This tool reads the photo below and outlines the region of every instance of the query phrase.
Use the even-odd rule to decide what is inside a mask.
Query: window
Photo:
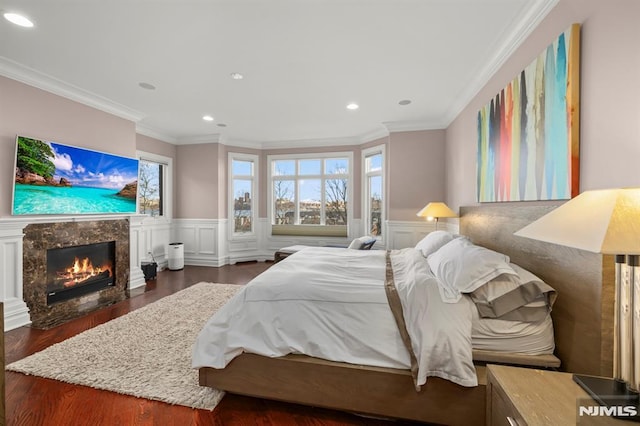
[[[233,236],[253,235],[256,221],[257,207],[257,193],[256,189],[257,181],[257,172],[258,156],[247,154],[229,153],[229,174],[230,218],[232,218],[231,231]]]
[[[333,153],[304,156],[268,156],[270,168],[270,201],[272,234],[303,235],[347,236],[347,226],[351,207],[349,203],[350,185],[350,174],[352,158],[352,153]]]
[[[170,199],[171,194],[170,187],[171,177],[170,179],[172,159],[148,153],[138,152],[139,164],[138,189],[138,214],[147,214],[153,217],[170,217],[171,204]]]
[[[380,146],[363,151],[363,163],[364,209],[365,231],[374,236],[382,236],[383,231],[384,211],[384,146]]]

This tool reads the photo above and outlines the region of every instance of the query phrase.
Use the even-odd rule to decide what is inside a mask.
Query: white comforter
[[[393,368],[410,368],[410,356],[402,340],[387,300],[385,289],[385,252],[309,247],[276,264],[247,284],[209,320],[201,331],[194,346],[192,364],[194,368],[206,367],[223,368],[235,357],[244,352],[274,357],[295,353],[341,362]],[[471,338],[472,302],[466,298],[455,304],[445,304],[440,299],[437,282],[420,252],[412,248],[391,252],[396,287],[402,304],[404,317],[418,364],[417,385],[425,384],[427,376],[438,376],[464,386],[476,386],[477,380],[472,360]]]

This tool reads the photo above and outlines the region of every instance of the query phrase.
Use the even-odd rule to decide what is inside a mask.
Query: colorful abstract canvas
[[[580,24],[573,24],[551,44],[527,67],[478,112],[477,195],[479,202],[490,202],[569,199],[578,194],[579,176],[579,74]]]

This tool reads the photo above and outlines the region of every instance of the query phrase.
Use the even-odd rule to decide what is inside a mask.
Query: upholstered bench
[[[362,237],[354,239],[348,246],[339,246],[327,245],[324,247],[336,247],[353,249],[360,250],[370,250],[376,242],[376,239],[371,237]],[[285,247],[276,251],[274,257],[274,264],[282,260],[292,254],[304,248],[310,246],[302,245],[294,245],[292,246]]]
[[[284,259],[290,255],[308,246],[302,245],[292,245],[294,246],[290,246],[282,248],[281,248],[275,252],[274,259],[274,263],[276,263]]]

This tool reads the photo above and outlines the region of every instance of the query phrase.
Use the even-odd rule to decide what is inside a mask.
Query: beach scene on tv
[[[17,141],[13,203],[13,215],[136,213],[136,205],[138,170],[138,160],[51,142],[18,136]]]

